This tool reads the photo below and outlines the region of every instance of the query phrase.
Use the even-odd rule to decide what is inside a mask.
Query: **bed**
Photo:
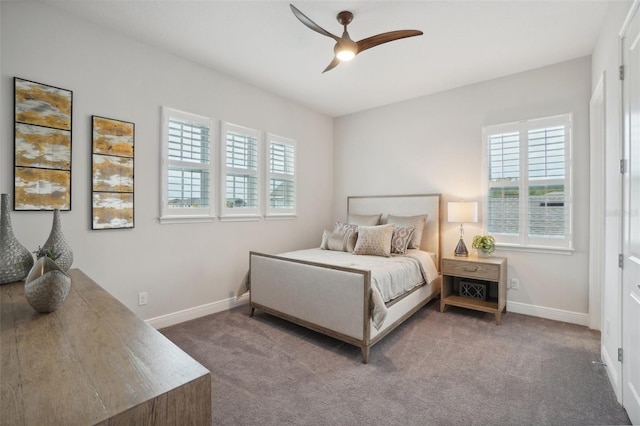
[[[405,255],[395,255],[388,258],[377,256],[357,256],[352,253],[318,249],[304,250],[275,255],[251,252],[249,278],[251,316],[257,309],[361,348],[363,364],[369,361],[370,348],[440,293],[441,277],[438,271],[440,256],[440,194],[421,195],[355,196],[347,198],[347,214],[349,218],[381,214],[380,224],[394,219],[426,215],[426,222],[419,242],[418,249],[408,250]],[[380,295],[387,292],[378,289],[380,277],[385,276],[390,263],[397,263],[408,269],[407,262],[424,265],[421,270],[422,280],[416,284],[409,284],[410,289],[401,295],[393,295],[389,301],[380,300]],[[374,257],[381,261],[380,265],[372,261]]]

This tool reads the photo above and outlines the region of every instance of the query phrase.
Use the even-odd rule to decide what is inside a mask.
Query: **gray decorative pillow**
[[[415,229],[411,240],[409,244],[408,248],[414,248],[419,249],[421,244],[422,236],[424,227],[426,223],[428,215],[424,215],[410,216],[397,216],[389,215],[387,219],[387,224],[393,224],[401,226],[409,227],[413,227]]]
[[[359,255],[369,255],[390,257],[391,252],[391,241],[393,233],[394,225],[388,224],[389,225],[369,226],[358,226],[358,236],[353,253]]]
[[[379,225],[382,214],[367,215],[355,214],[349,214],[348,216],[347,223],[362,226],[374,226]]]
[[[347,247],[346,251],[350,252],[354,252],[355,244],[357,239],[357,235],[358,225],[349,224],[341,222],[336,222],[333,232],[343,234],[349,234],[347,242]]]
[[[355,240],[355,236],[352,237],[352,232],[347,233],[345,234],[324,230],[321,244],[320,248],[325,250],[340,251],[347,251],[350,239]],[[351,244],[355,245],[355,241]]]
[[[394,226],[391,243],[391,254],[405,254],[409,244],[412,238],[415,231],[414,227],[407,227],[395,225]]]

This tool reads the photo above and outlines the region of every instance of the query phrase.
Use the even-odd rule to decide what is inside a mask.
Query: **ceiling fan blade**
[[[328,37],[332,38],[337,41],[341,39],[337,36],[332,34],[321,27],[314,22],[305,15],[292,4],[289,5],[293,13],[296,17],[299,20],[306,26],[312,30],[317,32]]]
[[[417,30],[399,30],[397,31],[393,31],[380,34],[361,40],[357,42],[358,49],[358,53],[381,44],[397,40],[404,38],[422,35],[424,32]]]
[[[340,60],[336,57],[334,57],[331,63],[324,69],[322,73],[324,73],[336,67],[340,62]]]

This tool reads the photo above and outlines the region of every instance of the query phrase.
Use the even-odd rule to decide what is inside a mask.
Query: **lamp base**
[[[454,252],[455,256],[460,257],[468,257],[468,253],[467,249],[463,240],[463,238],[460,238]]]

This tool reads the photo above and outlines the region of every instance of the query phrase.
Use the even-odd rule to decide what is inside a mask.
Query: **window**
[[[222,135],[223,139],[222,155],[224,159],[222,167],[223,171],[222,193],[225,194],[221,208],[223,218],[246,219],[260,219],[260,213],[260,144],[259,131],[227,123],[224,123]]]
[[[161,223],[201,221],[211,221],[214,217],[213,191],[214,161],[214,120],[209,118],[162,107],[162,168]]]
[[[572,249],[571,197],[571,114],[485,127],[483,132],[486,166],[486,224],[488,233],[494,236],[498,245],[518,247]]]
[[[267,216],[295,216],[296,212],[296,141],[269,134],[267,136],[268,143],[267,174],[267,195],[268,199],[267,212]]]

